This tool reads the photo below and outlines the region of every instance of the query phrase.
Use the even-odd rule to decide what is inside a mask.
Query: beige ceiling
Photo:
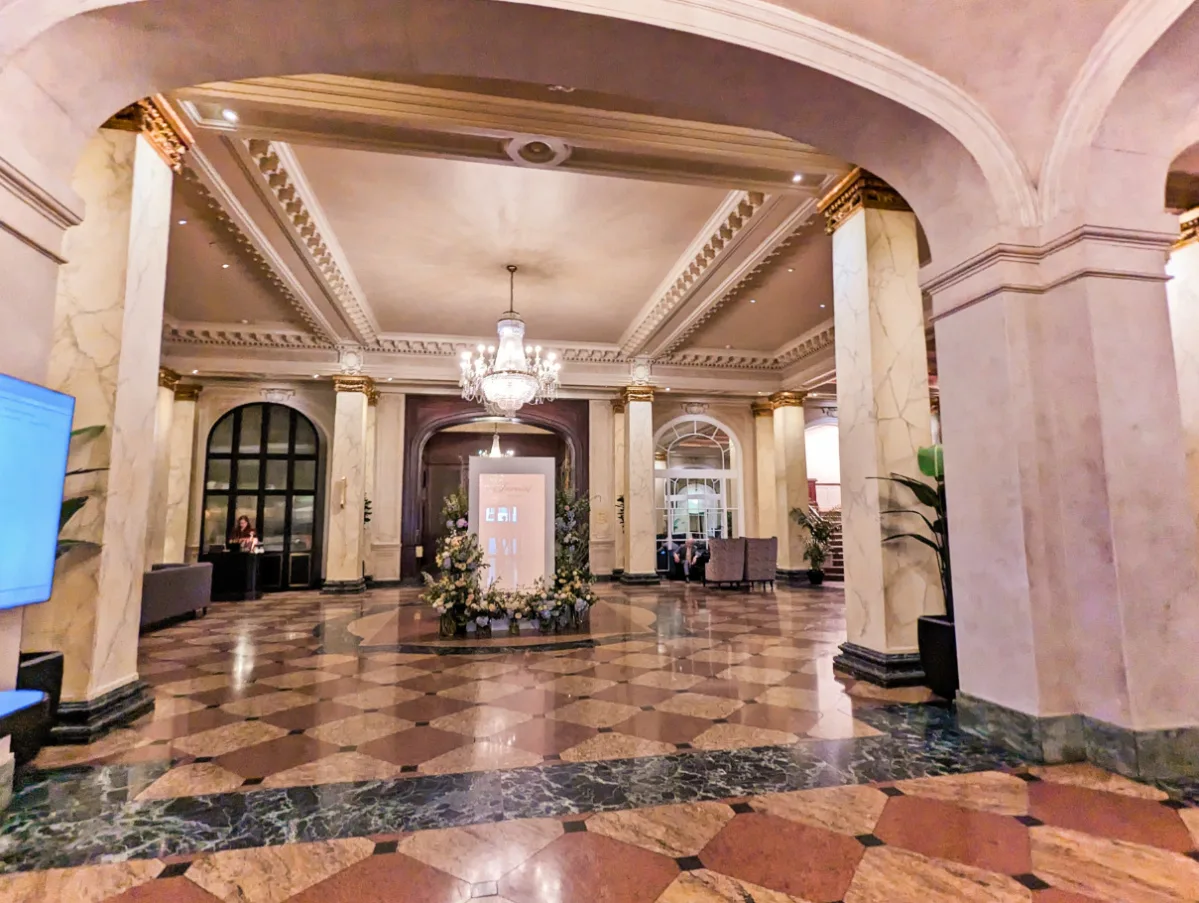
[[[718,189],[555,171],[293,144],[293,150],[383,332],[486,336],[509,300],[505,264],[517,264],[516,303],[535,339],[581,342],[616,342],[727,194]]]
[[[699,330],[688,339],[685,348],[725,349],[772,351],[830,319],[833,313],[832,252],[831,237],[825,234],[821,222],[811,222],[797,235],[792,247],[771,262],[753,284],[738,292]]]
[[[166,314],[178,320],[236,325],[245,322],[256,326],[275,325],[303,329],[303,324],[293,308],[267,280],[261,268],[248,258],[220,222],[215,213],[183,179],[176,179],[172,202],[172,221],[169,244],[165,305]]]

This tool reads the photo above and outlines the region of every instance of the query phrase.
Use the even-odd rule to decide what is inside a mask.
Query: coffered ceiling
[[[831,371],[831,244],[815,214],[815,202],[849,166],[779,135],[660,115],[614,99],[553,86],[432,80],[419,84],[305,75],[202,86],[165,99],[195,138],[175,191],[163,354],[168,365],[212,375],[304,376],[336,372],[339,346],[361,347],[370,372],[429,385],[452,385],[459,350],[494,337],[495,320],[508,304],[507,263],[517,264],[516,301],[532,340],[563,354],[565,385],[583,390],[625,384],[633,360],[649,360],[656,378],[678,387],[737,393],[796,387]]]

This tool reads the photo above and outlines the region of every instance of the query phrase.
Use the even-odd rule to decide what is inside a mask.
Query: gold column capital
[[[361,393],[367,396],[368,402],[371,394],[377,392],[374,382],[369,376],[357,375],[333,375],[332,380],[334,391],[338,393]]]
[[[623,397],[611,400],[611,406],[614,414],[623,414],[625,411],[626,403]]]
[[[783,391],[772,394],[769,398],[769,403],[773,411],[784,407],[802,407],[806,398],[806,392],[786,391]]]
[[[911,208],[898,192],[883,180],[860,167],[854,167],[818,204],[816,209],[826,217],[826,233],[831,234],[858,210],[866,208],[910,212]]]
[[[654,399],[654,387],[647,385],[630,385],[622,388],[621,393],[621,401],[625,404],[633,402],[652,402]]]
[[[935,415],[940,415],[940,402],[939,393],[930,393],[930,412]]]
[[[372,381],[372,382],[366,393],[367,395],[367,401],[369,406],[377,406],[380,396],[378,389]]]
[[[1199,242],[1199,206],[1185,213],[1180,218],[1180,239],[1173,245],[1176,249],[1192,243]]]
[[[165,97],[161,95],[154,95],[131,104],[111,117],[102,127],[141,133],[167,165],[176,173],[181,172],[184,157],[195,141],[184,124],[174,113]]]
[[[167,367],[160,367],[158,374],[158,384],[160,388],[165,388],[174,391],[178,385],[181,379],[181,375]]]
[[[759,417],[772,416],[774,408],[769,398],[752,402],[751,407],[752,412],[755,417]]]
[[[176,401],[197,401],[203,386],[187,384],[176,385],[174,392],[174,397]]]

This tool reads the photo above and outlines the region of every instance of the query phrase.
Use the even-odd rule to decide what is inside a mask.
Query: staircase
[[[844,582],[844,563],[842,533],[840,523],[841,511],[835,509],[823,512],[824,517],[837,522],[837,527],[830,542],[829,556],[824,566],[826,580]]]

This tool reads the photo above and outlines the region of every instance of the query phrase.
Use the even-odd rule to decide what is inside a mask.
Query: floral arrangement
[[[502,589],[496,585],[483,587],[484,552],[476,535],[469,533],[468,502],[461,490],[448,497],[441,512],[449,533],[439,542],[437,556],[440,571],[437,577],[424,573],[426,591],[423,598],[439,613],[441,636],[465,635],[468,625],[474,624],[476,637],[489,637],[494,622],[507,620],[509,633],[519,634],[521,623],[536,622],[543,632],[581,629],[587,624],[590,610],[598,600],[593,588],[594,579],[589,570],[589,502],[568,488],[557,493],[555,509],[555,573],[551,580],[540,580],[528,591]]]

